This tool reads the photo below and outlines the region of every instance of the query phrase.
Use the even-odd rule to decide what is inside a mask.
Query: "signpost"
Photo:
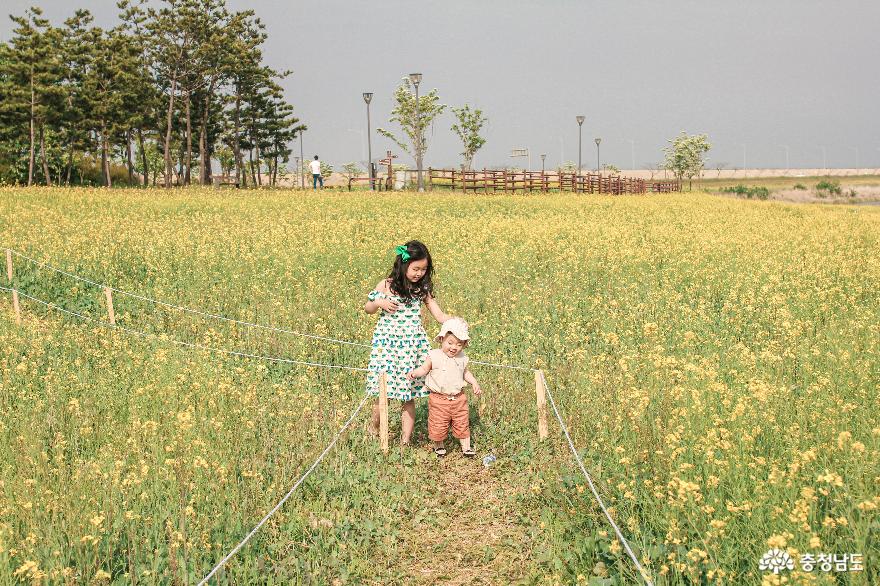
[[[531,169],[531,165],[530,152],[528,148],[519,148],[515,149],[512,149],[510,157],[513,158],[523,157],[528,159],[528,171],[532,170]]]
[[[389,182],[393,187],[394,182],[393,175],[393,168],[392,163],[394,158],[398,158],[397,155],[392,155],[392,151],[388,150],[386,153],[386,158],[382,159],[378,162],[381,165],[387,165],[387,171]]]

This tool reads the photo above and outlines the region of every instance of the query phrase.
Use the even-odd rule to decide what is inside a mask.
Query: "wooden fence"
[[[427,172],[427,183],[429,188],[449,188],[453,190],[492,192],[502,191],[509,192],[544,192],[555,190],[579,193],[614,194],[634,194],[650,192],[664,193],[668,192],[681,191],[681,184],[675,180],[649,180],[624,177],[617,175],[562,173],[496,170],[465,171],[453,169],[439,169],[429,168]]]

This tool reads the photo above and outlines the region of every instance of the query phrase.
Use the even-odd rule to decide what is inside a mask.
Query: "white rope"
[[[470,360],[468,364],[475,364],[494,367],[512,369],[526,371],[530,372],[534,372],[536,369],[521,366],[509,365],[495,363],[485,362],[474,360]]]
[[[640,573],[647,586],[653,586],[653,583],[645,569],[642,566],[633,552],[628,542],[615,522],[609,513],[598,492],[591,477],[587,471],[574,445],[567,428],[560,415],[545,377],[543,371],[541,371],[541,378],[554,412],[571,450],[594,496],[605,516],[613,528],[619,540],[627,553]]]
[[[168,338],[152,333],[148,333],[95,319],[60,307],[54,304],[29,295],[19,290],[19,295],[23,297],[44,305],[49,308],[107,328],[119,330],[130,334],[148,338],[155,338],[161,341],[166,342],[189,348],[240,357],[258,359],[273,362],[295,364],[305,366],[365,372],[371,372],[366,368],[351,367],[344,365],[317,363],[270,356],[260,355],[214,348],[198,344],[190,343]],[[12,289],[0,286],[0,290],[12,291]]]
[[[164,339],[160,336],[104,322],[63,308],[19,291],[21,296],[56,310],[105,327],[116,329],[139,336],[156,338],[182,346],[207,351],[263,360],[317,367],[342,369],[354,371],[371,372],[366,368],[360,368],[338,365],[315,363],[275,357],[263,356],[214,348],[170,339]],[[603,502],[573,443],[567,428],[560,414],[543,372],[539,372],[555,415],[566,438],[571,451],[603,513],[613,528],[619,540],[648,586],[653,586],[653,582],[634,554],[628,542],[611,516]],[[222,560],[199,584],[203,584],[239,550],[262,525],[289,497],[319,463],[336,442],[341,433],[345,430],[370,396],[367,395],[334,439],[312,466],[293,488],[235,549]],[[475,361],[471,362],[476,364],[536,372],[531,368]],[[0,286],[0,290],[10,292],[14,289]]]
[[[294,335],[317,340],[354,346],[358,347],[371,348],[371,344],[339,339],[300,332],[266,325],[243,321],[232,318],[158,300],[112,287],[63,270],[37,260],[14,250],[8,249],[15,255],[49,270],[57,272],[79,281],[84,282],[99,288],[107,288],[114,292],[140,300],[189,313],[236,324],[280,333]],[[534,371],[535,369],[521,366],[509,365],[471,360],[472,364],[526,371]]]
[[[320,463],[358,414],[370,396],[365,396],[350,417],[340,429],[330,443],[290,490],[257,524],[246,537],[225,556],[197,585],[202,586],[240,550],[269,518],[280,508]]]
[[[57,272],[79,281],[84,282],[99,288],[107,288],[116,293],[150,303],[185,312],[232,323],[239,325],[267,330],[319,340],[362,347],[371,347],[370,344],[355,342],[293,331],[266,325],[243,321],[232,318],[158,300],[147,297],[93,281],[89,279],[63,270],[37,260],[16,251],[10,249],[13,254],[47,269]]]

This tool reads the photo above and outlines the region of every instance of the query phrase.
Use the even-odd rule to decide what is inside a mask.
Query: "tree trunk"
[[[278,167],[279,163],[277,153],[274,158],[274,163],[272,177],[272,182],[271,180],[272,187],[275,187],[277,181],[277,177]]]
[[[234,130],[235,134],[233,147],[236,167],[236,183],[242,187],[246,187],[246,174],[243,168],[243,160],[240,147],[240,109],[241,99],[239,86],[237,83],[236,88],[235,117],[234,118]]]
[[[126,149],[128,169],[128,178],[129,186],[134,185],[134,170],[133,165],[132,144],[132,138],[131,129],[126,130]]]
[[[200,123],[199,137],[200,175],[200,184],[211,184],[211,172],[210,159],[211,155],[208,145],[208,125],[211,100],[216,83],[216,80],[212,80],[210,84],[204,101],[204,105]]]
[[[172,115],[174,106],[174,102],[177,85],[176,71],[172,78],[171,89],[169,100],[169,104],[166,119],[166,129],[164,147],[165,175],[165,187],[170,189],[173,169],[172,165],[170,143],[171,143],[172,121]]]
[[[68,162],[66,172],[65,185],[69,186],[71,181],[73,164],[74,158],[74,150],[72,134],[71,135],[68,151]]]
[[[102,120],[101,127],[101,145],[102,167],[102,171],[104,175],[104,183],[107,188],[112,187],[112,181],[110,172],[109,149],[109,143],[108,134],[106,129],[106,125]]]
[[[262,165],[261,158],[261,152],[258,144],[256,147],[256,170],[258,179],[257,184],[258,187],[262,187],[263,183],[261,169]]]
[[[138,128],[138,137],[139,145],[141,153],[143,169],[144,170],[143,177],[143,186],[148,188],[149,182],[149,169],[148,160],[143,137],[143,133],[142,128]]]
[[[44,130],[44,126],[41,124],[39,133],[40,137],[40,143],[41,155],[43,171],[46,183],[47,186],[51,187],[52,183],[47,160],[47,155],[45,141]]]
[[[186,127],[187,141],[186,146],[185,163],[183,184],[190,185],[191,181],[192,147],[191,105],[190,93],[187,89],[185,96],[186,96],[185,107]]]
[[[255,188],[258,185],[256,175],[254,168],[253,149],[249,149],[249,165],[252,181]]]
[[[35,101],[34,76],[33,67],[31,68],[30,83],[31,100],[30,103],[30,131],[29,159],[28,180],[28,186],[33,186],[33,180],[35,160]]]

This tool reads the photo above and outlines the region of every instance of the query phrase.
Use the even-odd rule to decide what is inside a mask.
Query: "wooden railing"
[[[605,175],[593,173],[582,174],[559,172],[550,173],[540,172],[496,170],[484,170],[465,171],[453,169],[440,169],[428,168],[428,188],[448,188],[455,190],[480,192],[546,192],[555,190],[579,193],[612,194],[639,194],[649,192],[665,193],[682,190],[680,183],[675,180],[650,181],[616,175]]]

